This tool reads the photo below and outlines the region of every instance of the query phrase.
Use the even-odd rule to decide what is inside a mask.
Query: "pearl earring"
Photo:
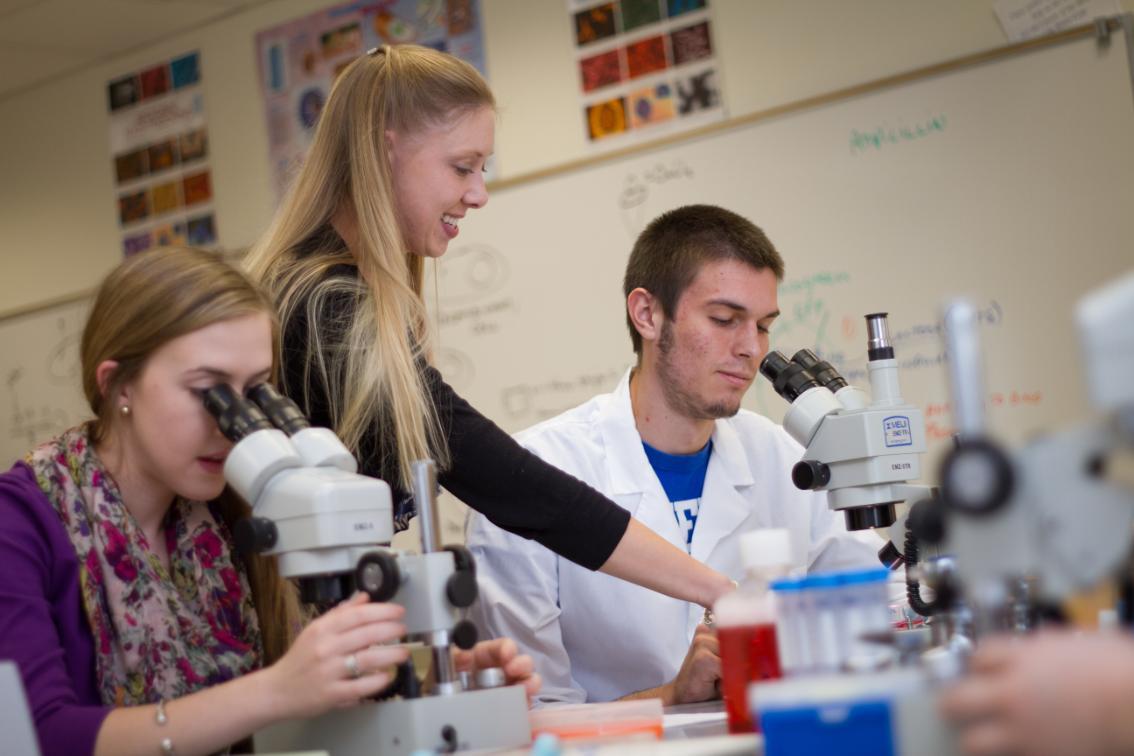
[[[131,413],[130,407],[126,404],[120,405],[120,412],[123,417],[128,417]]]

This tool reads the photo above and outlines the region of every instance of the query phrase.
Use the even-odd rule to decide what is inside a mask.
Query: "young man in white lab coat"
[[[759,528],[788,528],[798,568],[809,570],[877,566],[882,539],[872,533],[847,533],[842,515],[828,510],[826,495],[798,491],[789,474],[803,451],[778,425],[739,406],[769,348],[769,332],[778,314],[777,287],[784,270],[782,258],[759,228],[732,212],[713,206],[686,206],[663,214],[648,226],[634,245],[624,280],[628,326],[638,361],[614,390],[517,435],[518,440],[537,455],[592,485],[675,545],[735,580],[743,577],[737,543],[740,533]],[[544,683],[536,703],[605,701],[628,697],[661,697],[666,705],[714,699],[721,668],[716,637],[701,624],[703,609],[572,564],[532,541],[504,532],[473,511],[468,526],[468,545],[475,555],[481,596],[471,615],[485,634],[512,638],[532,657]]]

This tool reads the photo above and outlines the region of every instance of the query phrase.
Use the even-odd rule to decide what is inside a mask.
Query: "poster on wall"
[[[445,51],[467,61],[486,76],[482,27],[480,19],[480,0],[362,0],[345,3],[259,32],[256,37],[262,89],[264,95],[272,179],[278,201],[283,195],[294,172],[308,149],[317,121],[335,78],[351,61],[368,50],[383,44],[413,43]]]
[[[571,23],[579,85],[581,122],[589,144],[597,151],[624,146],[721,120],[726,116],[713,40],[708,0],[566,0]]]
[[[117,77],[107,85],[112,163],[114,167],[117,211],[124,253],[128,256],[153,247],[187,244],[208,247],[217,243],[207,132],[199,52],[194,51]]]

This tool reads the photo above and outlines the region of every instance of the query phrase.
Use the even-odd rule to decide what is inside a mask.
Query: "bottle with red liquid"
[[[721,689],[724,698],[730,733],[759,732],[758,724],[752,717],[747,695],[749,685],[754,682],[782,677],[777,645],[774,603],[768,583],[787,574],[791,568],[791,545],[788,530],[768,529],[748,532],[741,536],[739,546],[745,577],[736,590],[720,598],[713,608],[722,666]]]

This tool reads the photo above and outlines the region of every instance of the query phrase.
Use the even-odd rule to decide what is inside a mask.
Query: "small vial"
[[[842,665],[860,669],[870,669],[887,654],[885,648],[877,643],[864,640],[864,636],[871,634],[885,634],[890,628],[890,617],[887,590],[889,572],[882,567],[845,572],[841,576],[845,594],[844,615],[846,650]]]
[[[840,577],[836,574],[815,574],[805,579],[806,604],[810,615],[809,637],[813,662],[812,672],[829,673],[837,671],[841,666],[844,655],[844,640],[842,630],[842,597],[840,591]]]
[[[806,628],[800,605],[801,578],[789,577],[773,581],[769,586],[773,592],[775,608],[777,645],[782,673],[786,677],[806,672],[810,664],[805,636]]]

